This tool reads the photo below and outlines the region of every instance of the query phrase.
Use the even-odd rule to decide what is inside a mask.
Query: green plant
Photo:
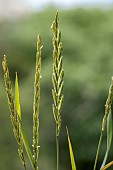
[[[53,64],[53,71],[52,80],[53,86],[52,93],[54,102],[53,107],[53,113],[56,125],[56,143],[57,159],[57,170],[59,170],[59,137],[61,125],[61,110],[63,102],[64,97],[62,93],[64,84],[63,78],[64,76],[64,70],[62,68],[63,57],[61,55],[62,49],[61,36],[61,32],[58,27],[58,14],[57,12],[55,19],[55,20],[52,25],[53,33]]]
[[[105,131],[106,124],[107,122],[107,147],[106,151],[105,156],[100,169],[105,169],[105,167],[104,167],[106,163],[107,159],[111,144],[112,138],[112,117],[111,108],[113,97],[113,76],[112,78],[111,85],[109,89],[108,97],[105,105],[105,114],[103,118],[102,125],[101,133],[99,142],[96,155],[95,161],[94,168],[93,170],[97,169],[96,168],[98,158],[101,144],[102,139],[104,131]]]
[[[23,148],[23,144],[24,144],[26,151],[33,169],[33,170],[37,170],[38,169],[37,164],[38,160],[39,144],[38,146],[39,136],[39,113],[40,95],[40,87],[41,69],[41,42],[40,35],[38,35],[37,41],[37,45],[36,64],[36,70],[35,77],[34,90],[34,94],[33,113],[33,153],[32,152],[29,145],[22,123],[21,112],[20,104],[19,89],[17,73],[16,72],[15,85],[15,101],[13,95],[11,82],[10,78],[9,73],[6,56],[4,56],[4,59],[2,65],[3,65],[4,77],[5,84],[8,101],[10,111],[11,123],[12,121],[14,135],[18,144],[19,148],[18,150],[19,156],[21,160],[25,170],[26,170],[26,165],[24,157]]]
[[[101,145],[103,134],[105,130],[106,125],[107,123],[107,147],[106,151],[102,164],[100,168],[100,170],[105,170],[109,168],[109,167],[113,165],[113,161],[112,161],[106,165],[105,165],[106,163],[110,148],[112,140],[112,115],[111,108],[113,97],[113,76],[112,79],[108,94],[108,96],[105,106],[105,114],[102,121],[102,126],[99,142],[98,144],[96,156],[93,170],[96,170],[97,163],[99,155],[99,153]],[[70,155],[72,170],[76,170],[76,168],[73,152],[69,136],[68,131],[67,129],[68,141],[69,145]]]
[[[40,95],[40,89],[41,67],[41,40],[40,35],[38,35],[37,42],[36,66],[35,78],[34,87],[34,93],[33,114],[33,150],[31,150],[30,146],[27,139],[22,123],[22,117],[20,103],[18,77],[16,72],[15,85],[15,98],[12,91],[12,87],[10,78],[9,73],[6,56],[4,56],[3,63],[4,78],[9,107],[10,111],[10,115],[13,128],[14,135],[16,140],[18,144],[18,150],[19,156],[25,170],[27,169],[25,160],[24,155],[24,147],[25,149],[31,164],[33,170],[38,170],[38,165],[39,143],[39,117]],[[59,139],[61,124],[61,111],[64,97],[62,91],[63,93],[64,80],[63,82],[64,75],[64,71],[62,67],[63,58],[61,54],[62,50],[61,35],[61,31],[59,30],[58,23],[58,12],[52,25],[53,33],[53,70],[52,81],[53,87],[52,94],[54,103],[53,106],[53,113],[56,125],[56,143],[57,165],[57,170],[59,170]],[[102,128],[99,142],[98,146],[93,170],[96,170],[97,162],[99,155],[100,148],[103,135],[107,123],[107,147],[104,159],[100,168],[101,170],[105,170],[109,168],[109,167],[113,165],[113,161],[112,161],[106,165],[106,163],[111,144],[112,138],[112,119],[111,108],[113,97],[113,79],[112,77],[112,82],[109,90],[108,97],[105,107],[105,114],[102,123]],[[73,152],[70,139],[69,134],[67,129],[68,142],[69,146],[70,155],[72,170],[76,170],[76,166]]]

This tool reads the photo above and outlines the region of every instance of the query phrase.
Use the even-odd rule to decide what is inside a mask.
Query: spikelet
[[[40,96],[40,86],[41,70],[41,42],[40,35],[38,35],[37,40],[37,47],[36,62],[36,71],[35,76],[34,91],[34,97],[33,112],[33,146],[32,144],[33,148],[33,153],[34,167],[36,170],[38,169],[37,165],[39,150],[39,145],[38,147],[39,139],[39,112]]]
[[[19,123],[18,116],[15,105],[14,100],[12,89],[12,87],[10,79],[8,67],[7,62],[6,56],[5,55],[2,63],[4,74],[4,78],[6,90],[8,101],[8,103],[10,111],[10,116],[13,128],[14,135],[19,146],[18,153],[24,167],[24,169],[26,169],[25,158],[24,160],[23,149],[23,144],[21,136],[20,127]]]
[[[111,84],[109,90],[108,96],[105,106],[105,114],[103,118],[102,125],[102,131],[104,131],[107,119],[109,113],[111,108],[113,97],[113,78],[112,76]]]
[[[58,14],[57,12],[54,22],[53,22],[51,27],[53,30],[53,49],[54,47],[53,52],[53,68],[52,83],[53,85],[52,94],[54,102],[53,107],[53,113],[56,124],[56,136],[59,136],[61,125],[61,110],[63,102],[64,97],[62,93],[64,84],[63,78],[64,76],[64,70],[62,68],[63,57],[61,55],[62,49],[61,36],[61,32],[58,27]]]

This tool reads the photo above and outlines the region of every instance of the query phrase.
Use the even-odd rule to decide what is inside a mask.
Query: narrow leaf
[[[18,82],[18,78],[17,73],[16,71],[15,85],[15,103],[17,112],[21,120],[21,115],[20,102],[19,88]]]
[[[104,159],[100,169],[101,169],[105,166],[109,152],[112,140],[112,118],[111,109],[110,111],[107,118],[107,147]]]
[[[69,136],[68,129],[66,127],[67,131],[67,135],[68,139],[69,149],[70,154],[71,164],[72,170],[76,170],[76,166],[74,158],[74,156],[71,143]]]
[[[18,116],[20,125],[21,133],[22,137],[25,148],[29,159],[34,170],[35,170],[34,165],[34,161],[33,161],[31,149],[30,149],[28,141],[23,128],[22,123],[20,118]]]

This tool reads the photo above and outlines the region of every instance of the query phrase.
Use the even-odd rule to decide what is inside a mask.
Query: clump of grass
[[[4,56],[3,62],[2,62],[4,74],[4,78],[6,90],[10,112],[10,116],[13,128],[14,135],[18,145],[18,150],[19,156],[25,170],[27,169],[25,160],[24,155],[24,147],[25,149],[27,154],[33,170],[38,170],[38,166],[39,144],[39,121],[40,93],[40,89],[41,67],[41,40],[40,35],[38,35],[37,40],[37,44],[36,65],[35,79],[34,86],[34,93],[33,114],[33,150],[31,150],[22,124],[22,117],[20,103],[20,96],[19,92],[18,77],[16,72],[15,85],[15,99],[12,90],[11,80],[10,79],[8,67],[6,56]],[[62,67],[63,63],[63,58],[61,54],[62,53],[61,32],[59,29],[58,22],[58,13],[57,13],[51,27],[52,27],[53,31],[53,67],[52,82],[53,86],[52,93],[54,103],[53,104],[53,113],[55,121],[56,127],[56,144],[57,166],[57,170],[59,170],[59,138],[61,126],[61,111],[64,98],[63,92],[64,82],[63,80],[64,76],[64,71]],[[106,151],[100,170],[105,170],[109,168],[109,167],[113,165],[113,161],[107,164],[106,163],[111,144],[112,138],[112,119],[111,108],[113,97],[113,78],[112,76],[111,87],[110,85],[108,96],[105,107],[105,114],[103,118],[100,138],[97,150],[95,161],[93,170],[96,170],[97,164],[98,159],[101,145],[103,134],[105,131],[106,123],[107,125],[107,147]],[[76,166],[74,156],[70,139],[69,134],[67,129],[68,142],[69,146],[70,155],[72,170],[76,170]]]
[[[61,31],[59,30],[58,23],[58,14],[57,12],[54,22],[53,22],[51,27],[53,30],[53,62],[53,68],[52,83],[53,85],[52,94],[54,102],[53,107],[53,113],[56,125],[56,144],[57,160],[57,170],[59,170],[59,137],[61,125],[61,111],[64,98],[63,94],[62,93],[64,85],[63,76],[64,78],[64,69],[63,71],[62,66],[63,58],[61,54],[62,50],[61,35]]]

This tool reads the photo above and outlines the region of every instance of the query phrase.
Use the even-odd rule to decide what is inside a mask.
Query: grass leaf
[[[18,78],[17,73],[16,71],[15,85],[15,103],[17,112],[21,120],[21,115],[20,102],[19,88],[18,82]]]
[[[107,159],[110,148],[112,140],[112,116],[111,109],[110,111],[107,118],[107,147],[104,159],[100,169],[101,169],[105,166]]]
[[[73,152],[71,143],[68,131],[68,129],[66,127],[67,131],[67,135],[68,139],[69,149],[70,154],[71,164],[72,170],[76,170],[76,166]]]
[[[32,157],[32,153],[30,148],[29,145],[26,135],[24,131],[22,123],[20,118],[19,117],[20,128],[23,141],[27,154],[33,168],[35,170],[34,166],[34,162]]]

